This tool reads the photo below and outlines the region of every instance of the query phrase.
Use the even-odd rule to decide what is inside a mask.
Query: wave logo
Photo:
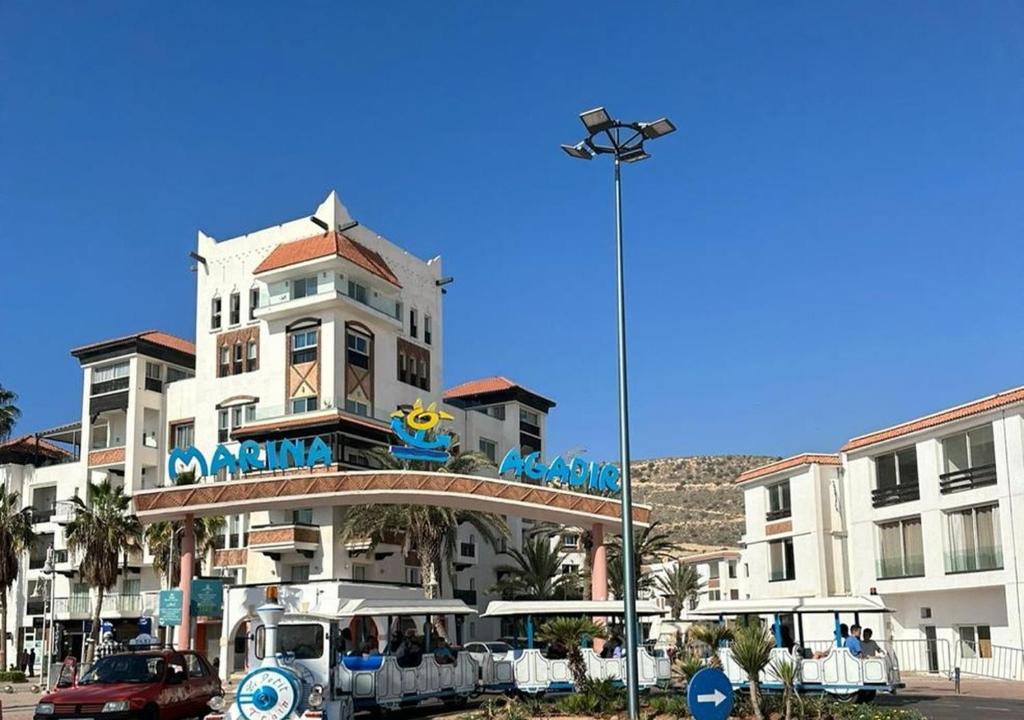
[[[447,450],[452,440],[451,435],[434,431],[442,420],[454,420],[453,415],[438,409],[433,401],[425,409],[421,399],[417,399],[412,408],[407,411],[399,410],[391,414],[390,428],[405,445],[391,445],[389,449],[392,455],[403,460],[416,460],[437,463],[444,463],[451,457]]]

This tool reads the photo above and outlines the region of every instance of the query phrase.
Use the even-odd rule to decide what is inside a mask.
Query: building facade
[[[837,454],[801,455],[746,472],[738,480],[744,491],[746,514],[743,557],[751,597],[823,597],[846,594],[879,596],[892,613],[887,618],[885,640],[919,644],[922,669],[944,672],[954,663],[997,676],[1018,673],[1024,646],[1024,565],[1021,515],[1024,510],[1024,388],[1018,388],[850,439]]]
[[[478,451],[497,463],[509,449],[543,453],[547,415],[555,402],[505,377],[487,377],[443,389],[443,277],[440,258],[420,260],[351,218],[333,191],[312,215],[219,242],[200,232],[195,252],[196,292],[195,343],[153,330],[73,349],[83,374],[79,420],[0,447],[0,481],[32,509],[37,538],[8,602],[9,652],[42,645],[42,616],[52,602],[61,653],[80,655],[95,592],[81,582],[62,535],[70,497],[86,498],[89,483],[108,479],[129,493],[171,485],[168,453],[195,447],[210,456],[219,445],[236,454],[242,441],[322,440],[341,469],[363,470],[381,466],[380,450],[393,441],[388,422],[395,409],[434,402],[453,418],[445,425],[458,437],[453,452]],[[346,508],[317,506],[228,516],[200,571],[235,584],[339,579],[419,585],[418,559],[404,553],[402,538],[370,548],[369,541],[340,542],[339,531]],[[120,637],[134,637],[140,619],[153,615],[157,592],[169,579],[157,577],[148,551],[125,556],[120,581],[103,602],[103,617]],[[454,581],[442,577],[442,592],[483,608],[504,558],[466,527],[460,529],[454,561]],[[474,618],[458,631],[465,638],[498,636],[498,622]],[[213,658],[222,633],[217,623],[207,623],[197,635],[196,644]],[[564,547],[567,573],[584,566],[572,531],[555,541]],[[508,516],[510,545],[519,546],[532,523]],[[229,482],[233,472],[223,469],[199,482]],[[198,469],[198,463],[178,463],[174,470]],[[52,572],[44,574],[48,550],[52,547]]]

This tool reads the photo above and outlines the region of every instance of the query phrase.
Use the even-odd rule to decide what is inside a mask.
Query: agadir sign
[[[540,452],[531,452],[524,458],[518,448],[512,448],[504,457],[499,468],[500,475],[510,472],[519,480],[523,477],[549,484],[557,484],[562,487],[621,493],[620,472],[618,467],[610,463],[589,462],[582,458],[576,456],[567,461],[562,456],[557,456],[547,464],[540,462]]]

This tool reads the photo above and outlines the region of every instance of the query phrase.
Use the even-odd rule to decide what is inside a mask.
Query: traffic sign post
[[[158,611],[159,625],[164,627],[180,625],[182,621],[182,591],[179,589],[170,589],[168,590],[161,590],[159,594],[159,607]]]
[[[697,672],[689,681],[687,695],[687,700],[690,712],[695,720],[727,720],[733,708],[734,700],[733,688],[727,676],[720,670],[716,668],[706,668]]]

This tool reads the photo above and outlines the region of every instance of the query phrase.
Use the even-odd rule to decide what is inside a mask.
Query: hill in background
[[[743,493],[735,484],[735,480],[742,472],[780,459],[779,457],[750,455],[719,455],[710,456],[672,457],[635,461],[630,465],[635,500],[652,506],[655,519],[660,521],[679,543],[696,546],[737,546],[744,529]]]

